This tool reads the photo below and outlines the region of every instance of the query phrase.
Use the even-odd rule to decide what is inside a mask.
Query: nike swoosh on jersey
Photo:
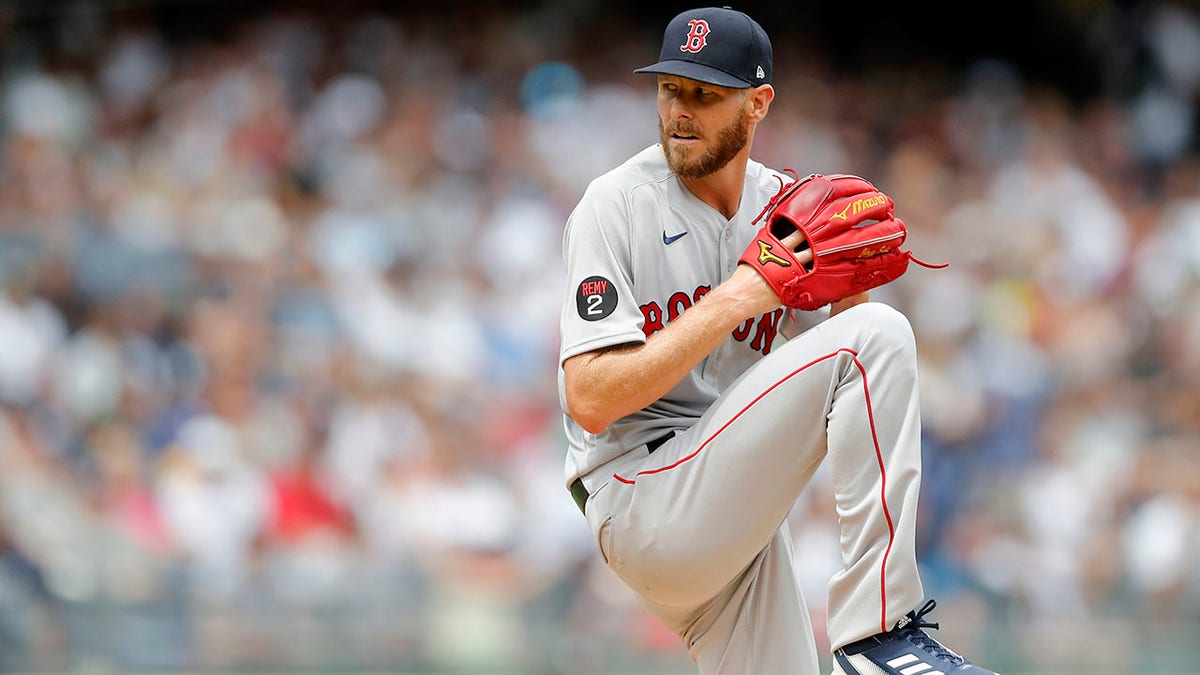
[[[665,231],[662,233],[664,245],[669,245],[686,235],[689,231],[685,231],[678,234],[672,236],[668,236]]]

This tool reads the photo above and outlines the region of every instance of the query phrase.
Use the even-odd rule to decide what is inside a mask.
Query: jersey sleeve
[[[630,208],[622,192],[604,181],[595,181],[588,189],[568,218],[563,240],[563,251],[568,285],[561,316],[560,363],[573,356],[607,346],[645,341],[643,330],[644,317],[633,292],[634,282],[632,265]]]

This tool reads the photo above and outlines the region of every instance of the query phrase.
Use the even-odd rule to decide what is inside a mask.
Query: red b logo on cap
[[[686,52],[699,52],[706,44],[706,37],[710,30],[709,23],[705,20],[691,20],[688,22],[690,29],[684,44],[680,46],[680,50]]]

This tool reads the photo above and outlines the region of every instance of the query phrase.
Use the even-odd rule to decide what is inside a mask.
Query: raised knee
[[[905,351],[915,352],[915,338],[912,326],[907,316],[892,306],[881,302],[866,302],[845,310],[845,314],[854,313],[857,321],[866,328],[869,339],[883,342]]]

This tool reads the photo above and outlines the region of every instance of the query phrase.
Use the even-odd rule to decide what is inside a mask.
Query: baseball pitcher
[[[559,390],[569,444],[565,482],[584,514],[605,561],[655,615],[678,633],[702,674],[815,674],[819,668],[815,637],[795,573],[786,516],[822,461],[830,462],[844,566],[829,581],[828,629],[836,674],[990,674],[931,638],[926,617],[936,603],[925,600],[913,549],[920,476],[920,417],[913,331],[904,314],[868,298],[869,291],[902,275],[915,258],[902,248],[907,231],[890,198],[860,176],[797,175],[772,170],[749,158],[753,137],[773,101],[771,43],[762,28],[747,15],[726,7],[684,11],[668,23],[658,63],[637,70],[656,77],[659,141],[592,182],[570,216],[563,240],[569,290],[562,312]],[[828,307],[829,318],[802,332],[793,313]]]

